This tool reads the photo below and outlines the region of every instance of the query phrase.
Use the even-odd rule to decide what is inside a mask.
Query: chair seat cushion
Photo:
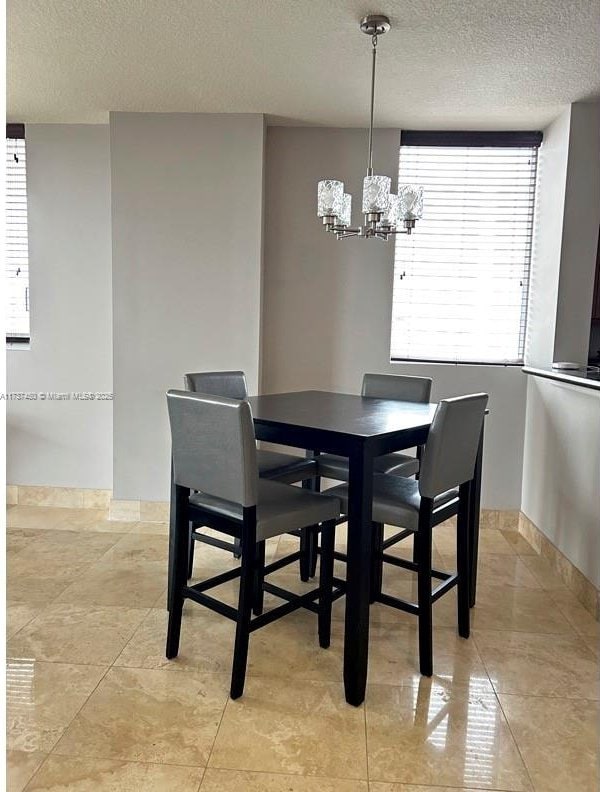
[[[305,458],[290,454],[267,450],[258,449],[257,454],[259,477],[269,479],[282,480],[286,483],[292,483],[313,477],[317,475],[317,464],[314,458]]]
[[[340,501],[335,497],[310,492],[301,488],[259,478],[258,487],[257,520],[257,542],[301,528],[338,518],[340,514]],[[224,518],[241,521],[243,516],[243,511],[241,505],[203,493],[198,492],[191,495],[189,499],[190,505],[198,507]]]
[[[414,475],[419,471],[419,460],[415,457],[397,453],[392,453],[373,458],[373,464],[374,472],[407,477]],[[348,458],[330,454],[321,454],[317,459],[320,476],[344,481],[348,481],[349,475]]]
[[[416,532],[418,528],[418,517],[421,499],[418,481],[393,475],[375,475],[373,479],[373,499],[372,518],[374,522],[385,523],[407,529]],[[347,514],[348,504],[348,484],[342,484],[324,491],[328,495],[332,495],[340,499],[342,512]],[[434,501],[434,509],[441,507],[458,497],[458,489],[453,489],[440,494]]]

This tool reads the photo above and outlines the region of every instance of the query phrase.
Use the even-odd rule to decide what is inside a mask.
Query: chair
[[[432,383],[431,378],[399,375],[372,374],[366,373],[363,378],[361,395],[365,398],[395,400],[422,403],[429,403]],[[408,477],[417,474],[419,469],[419,458],[399,453],[393,453],[374,458],[374,473],[386,473]],[[318,458],[319,476],[348,482],[349,474],[348,458],[331,454],[320,454]]]
[[[300,482],[309,482],[318,475],[316,459],[300,457],[290,454],[266,450],[257,450],[259,477],[290,484]],[[245,374],[241,371],[221,371],[217,372],[185,373],[184,382],[186,390],[245,401],[248,396]],[[188,579],[192,577],[195,541],[198,541],[231,551],[239,558],[240,554],[239,541],[231,543],[200,532],[198,523],[192,523],[190,529]],[[304,527],[299,534],[302,554],[300,561],[300,576],[304,582],[314,575],[315,547],[314,531]]]
[[[376,570],[372,584],[372,600],[417,615],[419,622],[419,649],[421,674],[431,677],[433,670],[432,632],[432,604],[455,585],[458,589],[458,630],[461,637],[468,638],[470,630],[469,587],[470,579],[468,525],[469,501],[479,440],[488,398],[487,394],[476,394],[441,401],[436,410],[423,453],[419,481],[388,474],[375,475],[373,481],[373,520],[375,525],[386,523],[403,528],[414,535],[417,551],[415,563],[386,554],[380,537],[375,547]],[[457,514],[457,574],[452,574],[432,569],[432,528]],[[414,604],[382,593],[382,574],[384,562],[415,571],[418,577],[418,603]],[[343,484],[325,491],[340,498],[343,513],[348,507],[348,484]],[[443,581],[435,590],[431,590],[432,577]]]
[[[250,633],[301,606],[318,613],[319,644],[326,649],[330,643],[331,609],[333,597],[333,554],[335,523],[340,511],[337,498],[314,493],[282,483],[259,479],[254,430],[250,406],[244,401],[171,390],[167,395],[172,441],[172,489],[171,493],[172,527],[170,554],[170,577],[172,581],[170,593],[166,655],[170,660],[178,654],[184,599],[190,599],[235,621],[236,630],[230,694],[236,699],[243,694]],[[299,559],[300,552],[294,553],[264,567],[264,540],[302,527],[319,524],[322,532],[322,549],[319,587],[305,594],[297,595],[265,582],[264,576]],[[189,521],[197,521],[241,540],[241,566],[190,586],[187,579]],[[205,592],[237,577],[241,578],[237,609],[212,597]],[[262,614],[262,600],[264,590],[284,599],[284,604]]]

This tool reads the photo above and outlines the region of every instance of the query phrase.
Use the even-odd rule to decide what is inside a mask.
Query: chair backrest
[[[473,478],[477,451],[488,398],[488,394],[481,393],[439,401],[431,426],[421,462],[419,478],[419,490],[422,496],[432,498]]]
[[[184,375],[185,390],[203,393],[235,399],[244,400],[247,398],[247,387],[244,371],[222,371],[220,372],[210,372],[188,373]]]
[[[249,402],[221,397],[175,390],[169,390],[167,398],[172,440],[173,472],[175,484],[230,501],[245,507],[257,505],[258,472],[254,428]]]
[[[432,378],[414,376],[378,374],[366,373],[363,378],[362,389],[362,396],[370,398],[390,399],[422,403],[429,403],[432,383]]]

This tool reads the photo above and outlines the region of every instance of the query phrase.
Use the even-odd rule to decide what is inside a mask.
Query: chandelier
[[[373,127],[376,57],[378,38],[390,29],[390,23],[387,17],[379,14],[366,16],[360,23],[360,30],[372,38],[372,63],[370,117],[368,145],[368,161],[367,172],[363,182],[362,209],[364,225],[351,228],[352,195],[344,192],[344,182],[331,179],[318,181],[318,208],[317,215],[321,218],[327,232],[334,233],[338,240],[354,236],[387,240],[395,234],[410,234],[417,220],[422,217],[423,205],[423,187],[408,185],[399,185],[397,195],[391,193],[391,177],[373,174]]]

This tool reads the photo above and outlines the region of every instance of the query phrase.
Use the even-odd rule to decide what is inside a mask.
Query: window
[[[26,163],[24,127],[19,124],[8,124],[6,144],[6,189],[5,282],[7,306],[6,311],[6,341],[28,341],[30,336],[29,309],[28,223],[27,218]]]
[[[391,359],[398,360],[507,364],[522,364],[526,327],[538,149],[542,136],[539,132],[507,133],[472,133],[402,132],[399,162],[399,183],[421,184],[424,188],[424,213],[411,236],[400,235],[396,239],[391,340]]]

